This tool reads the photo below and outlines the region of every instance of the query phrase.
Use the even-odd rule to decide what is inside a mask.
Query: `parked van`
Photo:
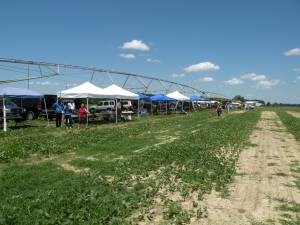
[[[89,110],[90,110],[92,114],[92,112],[96,113],[106,111],[111,111],[115,109],[115,100],[102,100],[100,101],[99,101],[95,104],[89,106]],[[132,102],[129,100],[121,100],[121,107],[124,108],[131,109],[132,107]]]

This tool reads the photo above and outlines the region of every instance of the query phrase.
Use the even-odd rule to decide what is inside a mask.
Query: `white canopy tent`
[[[179,101],[189,101],[190,99],[190,98],[184,95],[177,91],[175,91],[166,95],[169,97],[175,99]]]
[[[116,105],[115,103],[116,121],[117,123],[117,118],[118,110],[117,112],[118,108],[117,99],[135,100],[139,100],[139,95],[124,89],[114,84],[111,85],[103,89],[104,90],[106,94],[113,95],[116,100],[115,101]],[[139,101],[138,104],[139,106]],[[139,109],[137,110],[139,111]],[[139,112],[137,113],[139,114]]]
[[[88,107],[88,99],[91,98],[99,98],[112,99],[116,99],[116,122],[117,120],[117,99],[138,100],[139,96],[136,94],[126,90],[114,84],[106,88],[102,89],[87,81],[87,82],[72,88],[58,92],[58,97],[63,98],[86,98],[87,100],[87,109]]]
[[[178,100],[176,101],[181,101],[182,103],[182,112],[183,110],[183,105],[184,103],[182,102],[190,101],[190,98],[182,94],[178,91],[174,91],[174,92],[168,94],[165,96]],[[177,102],[176,106],[176,108],[178,104]]]
[[[87,110],[89,107],[89,98],[115,98],[113,97],[115,96],[106,94],[107,92],[103,89],[96,86],[88,81],[84,83],[75,87],[58,92],[58,97],[63,98],[73,98],[71,99],[78,98],[86,98],[87,104]],[[88,122],[88,117],[87,119],[87,124]]]
[[[114,96],[111,96],[106,94],[107,92],[103,89],[98,87],[88,81],[75,87],[58,92],[58,96],[61,98],[114,98]]]
[[[106,94],[114,96],[114,98],[119,99],[133,100],[137,100],[139,99],[139,95],[124,89],[114,84],[111,85],[103,89]]]

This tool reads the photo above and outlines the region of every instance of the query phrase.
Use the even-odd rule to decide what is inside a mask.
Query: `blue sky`
[[[12,58],[75,64],[100,67],[157,76],[167,79],[192,85],[200,89],[222,93],[230,97],[240,94],[248,98],[256,98],[274,102],[283,102],[300,103],[300,0],[294,0],[241,0],[217,1],[213,0],[201,1],[158,0],[144,1],[137,0],[83,1],[64,1],[60,0],[44,1],[5,1],[1,2],[0,15],[0,57]],[[48,92],[58,91],[62,87],[46,83]],[[7,79],[7,75],[0,70],[1,79]],[[31,88],[41,89],[37,84]]]

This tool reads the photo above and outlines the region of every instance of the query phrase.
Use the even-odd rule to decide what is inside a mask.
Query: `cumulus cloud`
[[[258,82],[253,86],[257,88],[267,89],[271,89],[281,83],[280,82],[279,80],[270,80],[266,79],[268,80],[262,80]]]
[[[241,78],[247,80],[256,81],[260,81],[265,80],[268,78],[264,75],[260,75],[255,73],[250,73],[248,74],[242,75]]]
[[[125,59],[134,59],[137,57],[133,54],[127,54],[121,53],[120,56],[121,57]]]
[[[252,86],[252,87],[264,89],[271,89],[276,86],[280,84],[284,84],[284,82],[279,81],[281,80],[270,79],[265,75],[253,73],[250,73],[239,76],[238,78],[236,77],[230,80],[224,82],[225,84],[232,85],[236,85],[244,83],[245,79],[254,83]]]
[[[220,66],[214,64],[210,62],[200,62],[200,63],[192,65],[189,66],[184,69],[184,71],[188,73],[193,72],[211,71],[216,71],[220,69]]]
[[[291,70],[295,71],[293,72],[300,72],[300,68],[295,68]]]
[[[299,80],[300,80],[300,76],[297,76],[296,79]]]
[[[58,82],[43,81],[42,81],[32,81],[31,80],[30,85],[47,86],[57,86],[61,84]]]
[[[172,77],[177,78],[185,77],[185,74],[183,73],[174,73],[173,72]]]
[[[238,78],[235,77],[231,79],[223,82],[226,84],[229,85],[237,85],[245,83],[243,82],[244,81]]]
[[[150,47],[141,40],[134,40],[127,42],[123,43],[122,49],[128,49],[142,51],[149,51],[150,49]]]
[[[203,77],[199,78],[199,81],[202,82],[210,82],[214,81],[214,78],[212,77]]]
[[[293,48],[295,49],[291,49],[285,52],[284,55],[287,56],[300,56],[300,48]]]
[[[147,58],[146,61],[150,63],[159,63],[160,61],[160,60],[153,58]]]

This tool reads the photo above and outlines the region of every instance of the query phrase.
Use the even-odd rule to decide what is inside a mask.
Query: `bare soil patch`
[[[232,114],[239,114],[244,113],[247,111],[245,110],[236,110],[234,111],[228,111]]]
[[[288,202],[296,202],[300,203],[300,193],[293,184],[294,179],[290,170],[290,164],[296,160],[300,160],[300,146],[292,135],[286,132],[286,129],[279,119],[275,112],[267,111],[263,111],[261,120],[258,122],[257,127],[252,134],[250,139],[253,145],[242,152],[239,159],[238,166],[238,174],[235,179],[229,190],[230,196],[228,199],[221,198],[219,193],[215,192],[205,196],[203,204],[207,206],[208,217],[197,221],[191,224],[222,225],[243,225],[260,223],[273,224],[279,224],[280,212],[277,208],[283,201]]]
[[[288,111],[286,111],[287,113],[297,118],[300,118],[300,112]]]

